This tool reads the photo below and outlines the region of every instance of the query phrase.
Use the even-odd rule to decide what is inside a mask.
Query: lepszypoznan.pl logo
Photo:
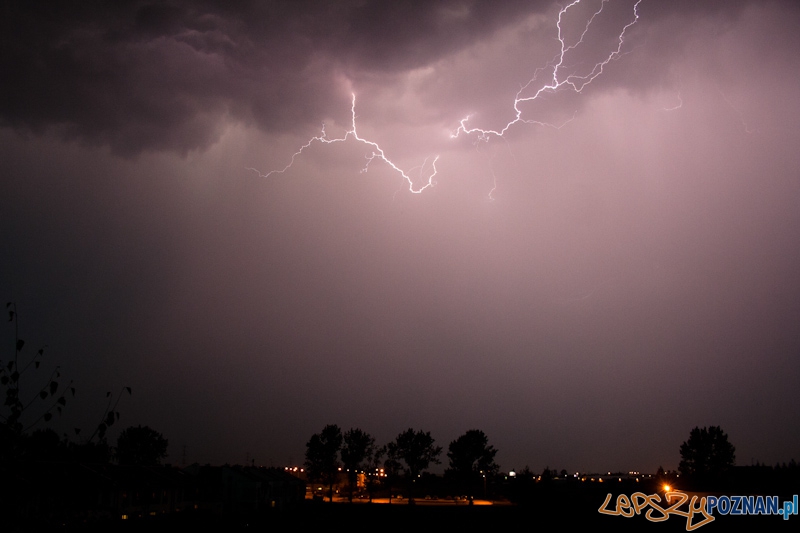
[[[679,491],[670,491],[668,486],[663,498],[666,505],[662,505],[662,497],[658,494],[647,495],[638,491],[630,496],[622,494],[617,496],[615,508],[610,509],[612,494],[607,494],[606,499],[599,509],[601,514],[631,518],[644,513],[646,519],[652,522],[662,522],[674,515],[686,519],[686,531],[692,531],[715,520],[715,515],[781,515],[785,521],[792,515],[798,515],[798,495],[794,495],[791,500],[780,501],[778,496],[691,496]]]

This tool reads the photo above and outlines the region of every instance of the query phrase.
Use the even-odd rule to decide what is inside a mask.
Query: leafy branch
[[[129,396],[132,395],[132,388],[124,385],[120,391],[112,407],[112,403],[114,397],[111,392],[107,392],[108,403],[97,427],[88,440],[90,443],[96,435],[101,442],[105,438],[105,434],[109,427],[113,425],[120,417],[120,412],[116,409],[125,391]],[[76,434],[80,434],[80,430],[76,428]]]
[[[55,409],[60,415],[66,403],[66,392],[71,390],[73,397],[75,392],[71,382],[61,395],[48,407],[25,429],[21,420],[24,413],[29,410],[37,399],[42,401],[55,396],[59,388],[60,371],[58,367],[54,370],[41,388],[26,403],[21,396],[21,387],[22,377],[33,367],[34,372],[39,369],[44,352],[44,347],[38,350],[36,354],[20,369],[20,360],[25,343],[23,339],[19,338],[19,323],[17,310],[15,302],[8,302],[6,306],[9,314],[9,322],[14,322],[14,358],[7,363],[0,361],[0,385],[6,386],[4,406],[8,408],[8,414],[0,414],[0,418],[5,426],[15,433],[20,434],[32,428],[42,420],[49,421]]]

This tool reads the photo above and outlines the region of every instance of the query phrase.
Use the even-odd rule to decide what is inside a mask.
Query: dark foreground
[[[576,495],[572,498],[546,498],[523,505],[467,506],[432,506],[400,504],[359,504],[306,502],[298,508],[267,513],[248,520],[243,519],[231,520],[200,512],[190,512],[155,518],[99,523],[60,529],[48,528],[48,531],[105,532],[166,532],[203,530],[220,531],[265,531],[284,526],[300,531],[317,530],[328,530],[339,524],[359,524],[370,527],[389,527],[393,530],[408,529],[412,531],[447,528],[446,530],[492,531],[507,527],[528,530],[551,526],[564,527],[598,527],[614,531],[652,531],[656,532],[687,531],[687,519],[676,514],[659,523],[649,521],[642,515],[630,517],[604,515],[598,512],[605,495],[593,494]],[[800,515],[785,521],[776,516],[723,516],[694,530],[704,532],[746,530],[752,528],[770,531],[793,531],[800,522]],[[22,531],[36,531],[35,526]]]

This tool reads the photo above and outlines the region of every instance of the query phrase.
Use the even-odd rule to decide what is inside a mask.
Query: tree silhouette
[[[491,478],[499,469],[498,465],[493,461],[497,451],[494,447],[489,445],[487,436],[481,430],[470,430],[449,444],[448,457],[450,461],[450,467],[446,473],[465,488],[471,496],[482,484],[485,490],[485,480]]]
[[[152,466],[160,464],[161,460],[166,457],[168,442],[161,434],[147,426],[128,427],[122,431],[117,440],[116,454],[119,464],[124,465]]]
[[[402,465],[399,460],[397,447],[393,441],[382,447],[382,449],[387,455],[384,466],[386,476],[384,479],[384,483],[389,489],[389,503],[392,504],[393,489],[397,479],[402,472]]]
[[[434,445],[434,441],[429,432],[415,431],[410,428],[404,432],[399,434],[395,440],[388,444],[390,458],[400,461],[407,476],[411,482],[412,486],[421,473],[429,467],[431,463],[440,464],[438,457],[442,451],[442,447]],[[409,498],[409,503],[413,504],[413,496]]]
[[[339,465],[338,458],[343,439],[341,431],[338,425],[326,425],[320,434],[313,434],[307,445],[305,467],[309,479],[313,481],[321,481],[329,486],[329,498],[332,502],[333,485],[337,478]]]
[[[372,502],[374,493],[377,486],[381,481],[381,473],[387,474],[387,468],[380,468],[383,464],[383,458],[387,451],[386,446],[382,446],[378,447],[374,447],[372,452],[367,461],[367,469],[368,473],[366,480],[367,490],[369,494],[369,501]]]
[[[679,469],[681,473],[697,481],[703,482],[718,478],[735,464],[735,447],[728,441],[728,437],[718,425],[707,428],[696,427],[691,430],[689,439],[680,446],[681,459]]]
[[[470,430],[450,443],[447,455],[450,461],[450,467],[448,473],[458,481],[463,484],[470,490],[474,490],[477,482],[494,474],[500,469],[494,460],[497,451],[494,447],[489,445],[487,436],[481,430]]]
[[[356,484],[358,472],[366,469],[370,460],[375,452],[375,440],[372,436],[358,428],[354,428],[347,431],[343,437],[343,445],[341,451],[341,456],[343,465],[347,472],[349,483],[349,501],[352,502],[354,486]]]
[[[25,458],[37,461],[64,461],[69,459],[68,441],[64,440],[51,428],[45,429],[36,429],[31,434],[26,436],[25,451]]]

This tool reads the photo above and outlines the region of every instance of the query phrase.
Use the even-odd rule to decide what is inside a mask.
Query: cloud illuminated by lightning
[[[722,90],[720,89],[719,91],[725,103],[732,109],[735,111],[739,118],[743,128],[746,133],[751,134],[758,130],[752,130],[747,123],[741,110],[734,106]]]
[[[570,9],[579,4],[582,0],[575,0],[559,11],[557,23],[560,51],[549,68],[553,70],[551,80],[540,87],[532,94],[528,96],[524,96],[536,82],[540,69],[534,75],[516,94],[514,101],[515,118],[499,130],[483,129],[478,127],[472,128],[467,127],[467,123],[472,117],[468,116],[461,120],[458,128],[450,137],[457,138],[461,133],[477,135],[479,140],[487,141],[491,136],[502,137],[514,125],[518,123],[532,124],[559,128],[564,126],[557,126],[533,119],[523,118],[523,112],[519,107],[522,103],[535,101],[545,94],[554,93],[561,89],[571,89],[578,94],[596,78],[602,74],[606,65],[622,55],[622,50],[627,30],[637,22],[639,17],[638,8],[642,0],[638,0],[633,7],[633,19],[623,27],[618,37],[617,47],[602,61],[595,64],[594,68],[588,73],[583,75],[561,73],[565,66],[565,57],[567,53],[579,47],[590,30],[591,26],[595,19],[603,10],[608,0],[602,0],[599,8],[588,20],[579,38],[573,44],[567,44],[563,35],[562,21],[565,15]]]
[[[475,135],[478,141],[487,141],[492,137],[502,138],[511,127],[519,123],[547,126],[559,129],[571,121],[575,116],[558,126],[531,118],[524,118],[520,105],[524,103],[534,101],[546,94],[554,93],[560,90],[570,90],[579,93],[601,75],[608,64],[622,56],[626,33],[639,19],[638,7],[643,0],[637,0],[633,6],[632,18],[622,29],[617,38],[617,46],[601,61],[595,64],[590,72],[583,74],[566,72],[565,58],[569,53],[582,45],[595,20],[602,12],[609,0],[601,0],[599,8],[588,18],[582,32],[576,41],[568,44],[563,34],[562,22],[569,10],[580,4],[582,0],[574,0],[559,11],[556,25],[558,30],[557,37],[560,44],[560,51],[547,67],[537,69],[533,77],[516,92],[513,104],[516,117],[498,130],[466,126],[472,116],[462,118],[456,131],[450,135],[452,139],[462,135]],[[366,172],[373,159],[380,159],[401,175],[407,184],[410,192],[419,194],[435,184],[437,154],[428,168],[426,159],[423,163],[420,172],[422,184],[416,186],[410,176],[387,157],[384,151],[376,142],[361,137],[357,134],[355,107],[356,97],[353,92],[351,110],[352,121],[351,127],[341,138],[327,138],[324,123],[320,135],[313,137],[296,152],[292,156],[289,163],[282,169],[262,174],[258,170],[250,168],[262,177],[285,173],[303,152],[316,142],[328,144],[343,142],[351,138],[370,147],[372,151],[367,157],[367,162],[361,172]],[[546,70],[553,70],[550,80],[536,89],[536,82],[540,73]],[[429,167],[428,176],[424,177],[425,172]],[[497,185],[495,176],[493,192]]]
[[[257,172],[259,176],[265,178],[275,174],[281,174],[287,171],[294,163],[297,157],[316,142],[331,144],[345,141],[350,137],[372,148],[372,152],[367,157],[367,161],[361,172],[366,172],[371,162],[377,158],[382,160],[401,176],[407,183],[410,192],[418,194],[435,184],[434,178],[437,174],[436,163],[439,158],[438,154],[433,160],[430,166],[430,173],[427,178],[423,178],[423,184],[415,187],[414,183],[410,176],[387,157],[383,149],[375,142],[360,137],[357,132],[355,108],[356,96],[352,93],[351,118],[352,116],[351,127],[341,138],[328,138],[324,123],[320,135],[312,138],[296,152],[292,156],[289,163],[282,169],[274,170],[264,174],[253,168],[247,169]],[[423,162],[420,172],[421,174],[428,168],[427,159]]]
[[[680,92],[679,90],[676,96],[677,104],[671,107],[666,107],[661,110],[665,111],[674,111],[682,108],[683,104],[683,100]]]

